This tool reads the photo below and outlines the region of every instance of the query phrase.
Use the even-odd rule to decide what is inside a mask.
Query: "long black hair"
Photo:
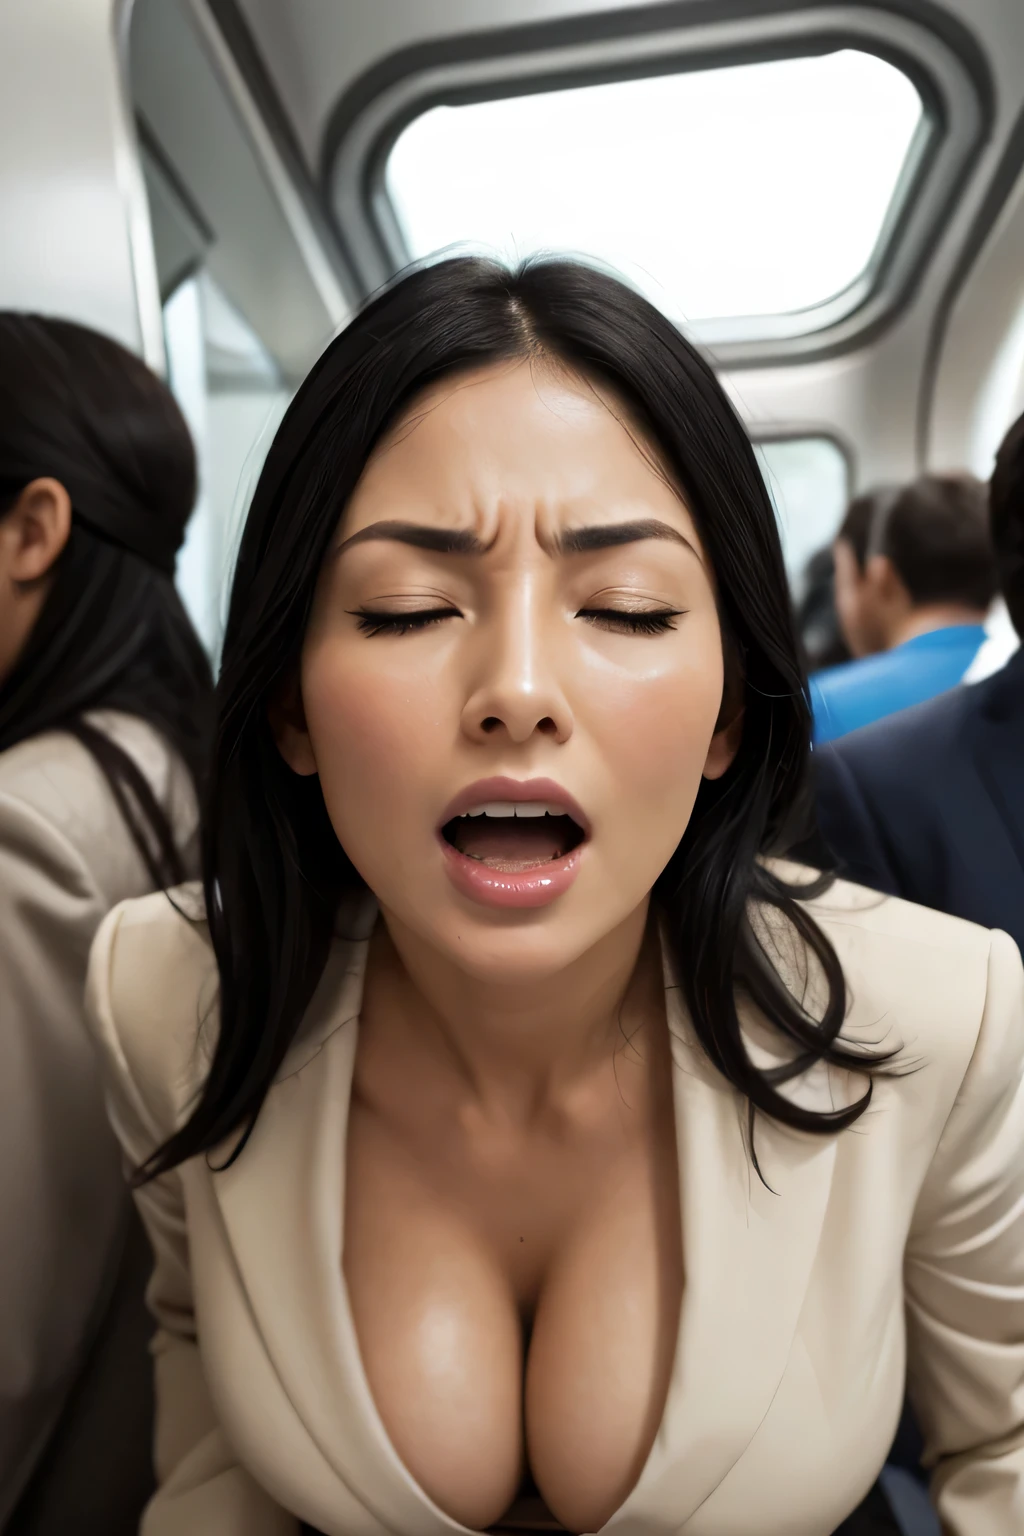
[[[840,1042],[847,997],[837,956],[792,889],[762,858],[785,843],[787,823],[802,797],[809,753],[810,717],[775,518],[748,439],[712,371],[682,335],[649,303],[610,275],[567,260],[537,260],[511,272],[492,262],[458,257],[410,273],[370,303],[328,348],[298,392],[275,438],[256,488],[239,552],[222,657],[217,734],[202,843],[207,918],[219,972],[219,1032],[208,1076],[188,1121],[138,1171],[142,1182],[240,1133],[230,1156],[239,1154],[323,971],[341,898],[362,886],[328,820],[318,779],[298,777],[282,762],[267,721],[268,701],[297,667],[320,566],[342,512],[377,441],[413,397],[442,376],[503,361],[545,355],[617,392],[665,456],[695,516],[717,578],[723,626],[745,692],[743,740],[730,771],[717,781],[702,781],[688,829],[653,891],[697,1033],[710,1060],[755,1108],[802,1130],[825,1132],[845,1128],[868,1106],[871,1086],[854,1106],[824,1114],[799,1107],[778,1088],[818,1060],[863,1070],[866,1059]],[[757,935],[756,909],[782,913],[816,955],[828,991],[823,1016],[815,1020],[786,988]],[[736,1009],[744,992],[791,1042],[790,1064],[759,1071],[745,1049]]]
[[[173,584],[174,560],[195,500],[197,464],[188,428],[170,392],[143,363],[116,342],[90,329],[66,320],[0,311],[0,518],[9,512],[30,481],[49,476],[64,484],[73,506],[70,536],[54,567],[42,610],[15,665],[0,685],[0,752],[42,732],[56,730],[74,735],[90,753],[106,779],[155,886],[171,885],[183,877],[181,857],[168,818],[134,759],[85,716],[100,709],[126,712],[150,722],[183,758],[199,790],[212,733],[213,687],[209,664]]]

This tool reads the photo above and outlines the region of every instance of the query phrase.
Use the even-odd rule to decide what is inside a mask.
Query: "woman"
[[[710,1536],[827,1536],[862,1501],[883,1462],[903,1401],[905,1295],[912,1379],[939,1468],[936,1492],[950,1534],[1019,1531],[1024,1464],[1024,1001],[1019,956],[1007,938],[845,886],[800,886],[801,870],[769,862],[801,791],[810,727],[774,517],[747,440],[712,374],[667,320],[612,278],[570,263],[538,262],[515,274],[466,258],[414,273],[374,301],[329,348],[292,403],[258,483],[239,554],[224,651],[217,746],[204,837],[204,890],[128,904],[107,920],[92,954],[89,1010],[109,1065],[112,1109],[156,1253],[158,1481],[144,1536],[416,1533],[537,1525]]]
[[[167,388],[118,344],[74,323],[0,312],[0,1126],[4,1171],[0,1179],[0,1261],[3,1327],[0,1345],[0,1524],[6,1532],[132,1531],[153,1481],[148,1459],[145,1313],[140,1305],[147,1248],[134,1242],[119,1150],[106,1121],[93,1046],[83,1020],[83,997],[89,945],[104,914],[123,899],[183,880],[196,868],[196,792],[213,698],[208,663],[172,585],[174,561],[195,496],[195,460],[187,428]]]

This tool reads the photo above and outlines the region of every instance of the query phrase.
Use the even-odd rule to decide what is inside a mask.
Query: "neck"
[[[984,620],[984,613],[966,605],[947,603],[915,606],[894,620],[889,629],[888,649],[924,634],[950,626],[982,624]]]
[[[386,1031],[397,1051],[455,1071],[467,1091],[482,1104],[519,1119],[564,1096],[632,1038],[646,1020],[656,1017],[661,993],[660,951],[645,903],[616,930],[559,971],[512,981],[469,975],[386,913],[373,938],[367,967],[363,1019],[373,1031]]]

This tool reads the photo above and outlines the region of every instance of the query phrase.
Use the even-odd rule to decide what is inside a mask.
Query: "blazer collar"
[[[675,1358],[661,1426],[639,1482],[604,1530],[627,1536],[679,1530],[740,1458],[764,1416],[783,1375],[815,1258],[830,1191],[837,1138],[794,1134],[760,1119],[756,1150],[770,1190],[759,1181],[748,1157],[742,1104],[710,1065],[695,1039],[680,992],[666,966],[666,1003],[671,1034],[685,1281]],[[226,1234],[259,1334],[283,1390],[332,1474],[389,1530],[408,1536],[450,1536],[465,1529],[444,1515],[413,1481],[390,1444],[363,1371],[342,1274],[345,1146],[367,940],[336,947],[311,1009],[312,1017],[266,1102],[242,1157],[211,1179]],[[343,1536],[332,1523],[329,1506],[296,1511],[331,1536]]]
[[[677,1346],[664,1414],[649,1460],[634,1490],[605,1528],[622,1536],[649,1536],[652,1531],[676,1532],[719,1485],[744,1452],[771,1404],[786,1366],[817,1251],[830,1193],[837,1139],[791,1132],[759,1116],[755,1133],[758,1161],[768,1187],[756,1175],[749,1155],[745,1104],[719,1077],[700,1046],[666,956],[666,1003],[675,1069],[674,1092],[685,1279]]]

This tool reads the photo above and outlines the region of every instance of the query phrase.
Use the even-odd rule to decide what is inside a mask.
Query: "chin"
[[[572,942],[572,936],[549,927],[547,932],[520,927],[497,931],[460,932],[443,936],[443,946],[452,962],[466,975],[496,987],[511,987],[541,984],[557,975],[578,959],[600,936],[594,935],[589,942]]]
[[[389,915],[416,935],[419,941],[468,976],[496,987],[534,985],[556,976],[606,936],[604,928],[596,932],[558,902],[542,909],[492,911],[438,895],[412,909],[405,891],[402,903],[388,907]]]

